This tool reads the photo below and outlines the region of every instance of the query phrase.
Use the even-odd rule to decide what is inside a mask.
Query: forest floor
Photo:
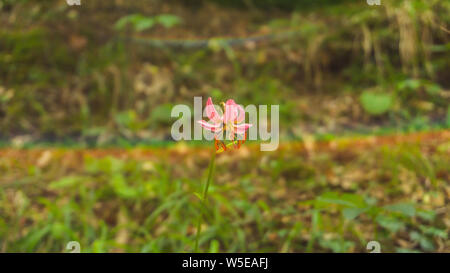
[[[401,135],[339,139],[331,141],[282,143],[276,152],[260,152],[257,143],[247,143],[238,150],[230,150],[218,155],[215,178],[210,189],[210,199],[201,247],[206,251],[238,251],[301,252],[307,251],[364,252],[367,241],[377,240],[381,243],[383,252],[426,251],[449,252],[448,233],[450,229],[450,188],[448,182],[450,178],[450,131]],[[0,150],[0,169],[2,173],[0,188],[2,214],[0,232],[3,236],[2,251],[63,251],[65,241],[80,240],[83,251],[192,251],[199,202],[194,193],[200,192],[212,147],[190,147],[180,143],[170,148],[96,149],[67,149],[63,148],[17,149],[5,148]]]

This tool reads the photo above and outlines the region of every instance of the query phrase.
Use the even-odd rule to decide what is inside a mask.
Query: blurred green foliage
[[[201,192],[201,181],[206,179],[207,154],[203,152],[184,154],[183,149],[131,151],[114,156],[114,151],[97,154],[87,151],[46,150],[22,155],[26,164],[17,164],[15,157],[1,157],[0,165],[4,180],[0,187],[0,233],[2,252],[62,252],[69,241],[80,241],[82,252],[177,252],[192,251],[195,238],[195,227],[199,213],[203,210],[205,219],[200,239],[200,250],[216,252],[323,252],[366,252],[366,243],[373,240],[379,241],[383,252],[423,252],[448,250],[448,217],[443,210],[450,172],[448,142],[443,141],[434,153],[419,152],[435,146],[401,145],[395,148],[385,147],[354,152],[345,147],[332,151],[323,151],[306,158],[301,150],[291,148],[261,156],[252,152],[245,156],[223,154],[218,160],[217,173],[211,186],[207,206],[203,207],[194,193]],[[147,156],[135,157],[130,154]]]
[[[348,127],[359,127],[369,124],[424,128],[437,121],[444,128],[448,105],[448,78],[449,42],[445,27],[449,22],[447,1],[402,1],[388,2],[378,7],[370,7],[363,1],[356,3],[322,1],[304,9],[278,11],[279,15],[271,15],[271,7],[310,6],[310,1],[248,1],[238,9],[219,6],[203,0],[192,6],[175,1],[168,7],[160,0],[106,5],[99,1],[90,1],[79,7],[70,7],[57,1],[3,1],[0,16],[5,23],[0,35],[0,138],[7,139],[22,135],[54,140],[64,138],[91,139],[103,144],[116,136],[133,140],[165,140],[172,121],[160,116],[167,112],[164,107],[180,103],[191,105],[193,96],[213,96],[220,101],[231,97],[243,104],[281,104],[281,139],[299,139],[303,133],[317,134],[317,126],[332,134]],[[269,33],[268,42],[242,42],[245,46],[235,46],[225,43],[220,37],[246,37],[229,23],[228,15],[237,17],[230,23],[242,26],[249,37],[258,32]],[[175,36],[177,43],[194,42],[198,39],[213,38],[203,47],[194,49],[172,48],[165,44],[166,39],[173,41]],[[133,42],[136,34],[143,41],[156,39],[161,47],[157,48]],[[217,12],[214,25],[207,23],[213,10]],[[260,5],[257,11],[251,8]],[[263,21],[260,14],[266,14]]]
[[[249,0],[245,1],[235,0],[206,0],[208,1],[218,3],[224,6],[230,6],[244,8],[259,8],[263,9],[276,8],[291,11],[297,9],[302,9],[317,8],[325,6],[340,5],[352,2],[348,0],[314,0],[316,1],[304,0],[299,1],[297,0]]]
[[[162,14],[157,16],[147,17],[140,14],[135,14],[131,15],[128,15],[119,19],[115,24],[115,28],[119,30],[123,30],[130,23],[136,31],[143,31],[152,28],[155,24],[160,24],[167,28],[170,28],[180,23],[180,18],[176,16],[168,14]]]
[[[393,100],[390,94],[377,93],[369,92],[371,91],[366,91],[362,93],[361,97],[360,97],[363,108],[370,114],[375,115],[379,115],[387,112],[391,106],[392,104],[392,100]]]

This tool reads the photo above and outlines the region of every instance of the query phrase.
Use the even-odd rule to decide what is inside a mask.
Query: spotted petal
[[[206,105],[205,109],[207,117],[213,122],[216,123],[222,122],[223,118],[223,117],[219,115],[212,102],[212,101],[211,97],[209,97],[206,103]]]
[[[243,123],[241,124],[233,125],[234,132],[241,135],[245,134],[246,130],[251,127],[252,127],[252,124]]]
[[[221,131],[222,129],[222,123],[210,123],[206,121],[202,120],[198,121],[197,121],[202,127],[209,131],[217,133]]]
[[[234,100],[230,99],[225,103],[225,111],[223,119],[223,121],[225,124],[229,122],[235,122],[237,117],[238,117],[238,110],[239,112],[237,105]]]
[[[242,123],[245,119],[245,112],[244,108],[240,105],[236,104],[236,106],[235,106],[238,113],[237,114],[236,123]]]

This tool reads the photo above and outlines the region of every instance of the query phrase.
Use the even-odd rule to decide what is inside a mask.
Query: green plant
[[[131,25],[135,31],[141,32],[149,29],[153,27],[158,24],[162,25],[166,28],[170,28],[176,25],[181,23],[181,19],[175,15],[167,14],[162,14],[155,16],[146,16],[139,14],[131,14],[133,15],[128,15],[121,18],[116,22],[115,27],[118,30],[123,30],[127,25]]]
[[[365,111],[372,115],[380,115],[386,113],[390,108],[392,104],[393,100],[392,95],[385,93],[381,93],[377,92],[377,93],[370,91],[364,91],[360,97],[360,100],[363,107]]]

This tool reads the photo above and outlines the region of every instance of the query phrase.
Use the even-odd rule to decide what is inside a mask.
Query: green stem
[[[211,182],[215,166],[215,160],[216,152],[214,149],[211,159],[208,170],[208,175],[205,187],[203,193],[201,203],[201,208],[203,208],[206,202],[209,186]],[[197,229],[196,236],[194,252],[198,252],[198,243],[199,237],[201,230],[201,225],[203,213],[201,211],[197,225]]]

